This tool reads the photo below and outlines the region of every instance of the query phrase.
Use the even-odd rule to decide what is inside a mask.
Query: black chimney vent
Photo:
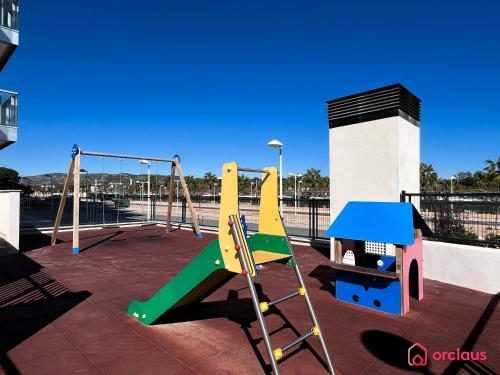
[[[398,83],[368,91],[327,101],[327,105],[329,126],[331,128],[391,117],[400,116],[416,126],[420,125],[420,106],[421,100],[414,95],[402,85]]]

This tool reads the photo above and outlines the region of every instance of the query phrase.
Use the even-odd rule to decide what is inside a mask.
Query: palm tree
[[[498,162],[496,162],[492,160],[485,160],[486,166],[483,170],[485,172],[483,173],[484,179],[484,185],[491,188],[496,187],[500,181],[500,168],[499,168],[500,156],[497,161]]]
[[[190,195],[196,195],[198,192],[198,184],[199,186],[197,179],[195,179],[192,175],[188,175],[186,176],[185,177],[185,181],[187,186],[190,193]]]
[[[206,172],[203,177],[203,181],[204,189],[205,191],[206,188],[214,194],[215,194],[215,184],[216,184],[218,180],[216,175],[214,173],[210,172]]]
[[[486,165],[486,167],[482,170],[484,171],[488,174],[495,174],[497,171],[497,166],[496,162],[490,159],[489,159],[485,161]]]
[[[320,169],[310,168],[309,167],[303,177],[303,180],[307,186],[313,189],[319,187],[320,187],[322,176],[321,178],[321,173]]]
[[[423,190],[433,190],[436,186],[438,182],[438,176],[433,167],[432,164],[427,164],[422,162],[420,165],[420,184]]]
[[[247,176],[243,175],[239,176],[238,177],[238,188],[240,193],[245,195],[250,193],[250,185],[251,181]]]

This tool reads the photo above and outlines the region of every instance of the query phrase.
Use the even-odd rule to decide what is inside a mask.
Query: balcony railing
[[[0,0],[0,26],[7,27],[15,30],[19,30],[19,0]]]
[[[18,123],[18,93],[4,90],[0,90],[0,126],[10,126],[17,127]]]

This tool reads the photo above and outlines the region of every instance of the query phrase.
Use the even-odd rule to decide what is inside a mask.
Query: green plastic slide
[[[134,301],[129,305],[128,314],[143,323],[148,325],[152,324],[156,321],[170,309],[182,306],[191,303],[202,300],[223,284],[231,279],[236,274],[226,270],[220,251],[218,239],[211,243],[179,273],[169,282],[164,286],[152,297],[146,301]]]
[[[192,303],[201,301],[237,274],[226,270],[223,258],[220,249],[219,240],[214,240],[169,282],[147,301],[134,301],[129,305],[128,314],[143,323],[148,325],[154,323],[169,310],[178,307]],[[286,237],[256,233],[247,239],[251,252],[263,252],[275,254],[279,257],[284,255],[285,262],[291,255]]]

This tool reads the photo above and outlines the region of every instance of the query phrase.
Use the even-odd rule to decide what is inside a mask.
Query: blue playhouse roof
[[[419,213],[411,203],[389,202],[357,202],[348,202],[344,208],[327,231],[326,235],[330,237],[389,243],[404,245],[410,245],[414,243],[414,229],[421,229],[424,236],[431,236],[432,232],[423,220]]]

